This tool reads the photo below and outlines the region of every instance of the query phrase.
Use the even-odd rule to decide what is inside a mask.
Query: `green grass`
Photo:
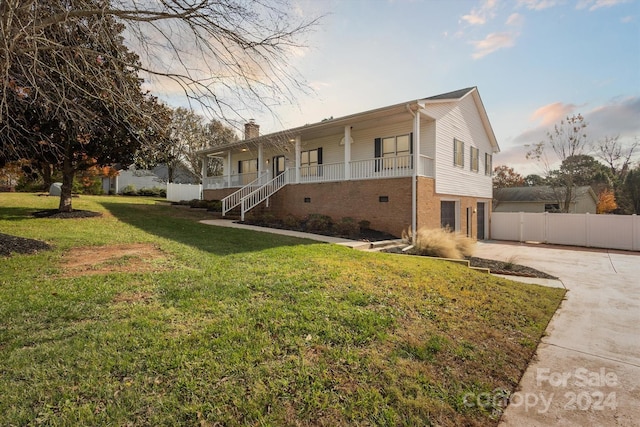
[[[465,392],[491,392],[497,388],[514,390],[548,322],[564,294],[562,290],[520,284],[471,271],[454,263],[389,254],[365,253],[336,246],[263,233],[213,227],[197,223],[206,213],[155,204],[153,199],[113,197],[84,197],[74,200],[74,208],[104,212],[103,218],[75,219],[31,219],[30,212],[57,206],[57,200],[26,194],[0,194],[0,232],[48,241],[55,249],[34,255],[14,255],[0,260],[0,417],[2,425],[391,425],[489,425],[497,423],[489,410],[463,405]],[[73,247],[113,245],[128,243],[150,243],[160,248],[166,257],[154,260],[155,272],[118,272],[127,259],[112,263],[113,273],[64,278],[63,255]]]

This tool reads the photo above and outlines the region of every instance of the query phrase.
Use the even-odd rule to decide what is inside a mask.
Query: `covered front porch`
[[[204,177],[203,182],[203,189],[214,189],[237,188],[252,184],[264,184],[282,173],[287,173],[289,183],[311,183],[403,177],[412,176],[414,172],[414,164],[415,155],[406,155],[387,158],[375,158],[336,163],[326,163],[286,168],[282,171],[271,168],[242,173],[231,173],[232,168],[226,168],[226,173],[220,176]],[[434,165],[433,158],[423,155],[419,155],[417,165],[417,176],[434,177]],[[258,159],[258,165],[263,163]],[[267,165],[271,162],[267,159]]]

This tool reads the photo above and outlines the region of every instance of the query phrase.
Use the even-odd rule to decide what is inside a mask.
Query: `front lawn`
[[[0,233],[47,241],[52,250],[0,259],[0,418],[3,425],[422,425],[496,425],[500,408],[480,407],[468,396],[514,390],[547,324],[564,295],[564,290],[524,285],[482,274],[452,263],[381,253],[366,253],[332,245],[263,233],[207,226],[198,223],[207,213],[156,204],[153,199],[87,196],[74,200],[74,208],[103,212],[103,217],[79,219],[33,219],[30,212],[56,207],[58,200],[27,194],[0,194]]]

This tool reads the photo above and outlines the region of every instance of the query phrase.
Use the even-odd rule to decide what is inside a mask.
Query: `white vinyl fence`
[[[184,200],[202,199],[202,185],[198,184],[181,184],[167,183],[167,195],[166,197],[168,201],[176,202]]]
[[[640,216],[634,215],[604,215],[582,214],[542,213],[521,213],[493,212],[491,218],[491,239],[526,242],[531,241],[555,244],[628,250],[640,250]]]

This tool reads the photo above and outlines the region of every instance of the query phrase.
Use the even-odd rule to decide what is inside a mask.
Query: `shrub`
[[[218,212],[222,212],[222,202],[219,200],[207,200],[207,210],[209,211]]]
[[[332,225],[332,221],[331,217],[325,215],[319,214],[310,214],[307,218],[305,225],[306,230],[313,232],[327,232],[331,229]]]
[[[141,196],[146,196],[157,197],[161,194],[158,187],[148,188],[144,187],[139,190],[138,191],[138,195]]]
[[[201,208],[208,209],[209,205],[209,201],[205,200],[195,199],[191,199],[188,203],[191,208]]]
[[[361,230],[369,230],[371,225],[370,221],[366,220],[360,220],[358,224]]]
[[[446,229],[426,229],[422,228],[416,233],[416,237],[413,243],[415,252],[422,255],[456,259],[462,259],[466,256],[471,256],[475,247],[475,242],[468,237],[453,233]],[[403,238],[409,240],[410,233],[403,233]]]
[[[354,219],[350,217],[343,217],[340,222],[336,223],[334,226],[335,231],[342,236],[351,237],[357,237],[360,231],[360,226],[356,223]]]
[[[460,234],[456,234],[456,246],[463,256],[464,257],[470,257],[474,254],[476,246],[476,241],[466,236]]]
[[[275,225],[278,223],[275,217],[272,213],[268,212],[263,212],[265,213],[262,213],[259,219],[261,224],[266,226]]]
[[[293,215],[287,215],[283,220],[283,226],[289,229],[298,230],[300,227],[300,221],[298,218]]]
[[[123,188],[121,193],[124,195],[130,196],[134,196],[138,195],[138,193],[134,185],[130,184]]]

